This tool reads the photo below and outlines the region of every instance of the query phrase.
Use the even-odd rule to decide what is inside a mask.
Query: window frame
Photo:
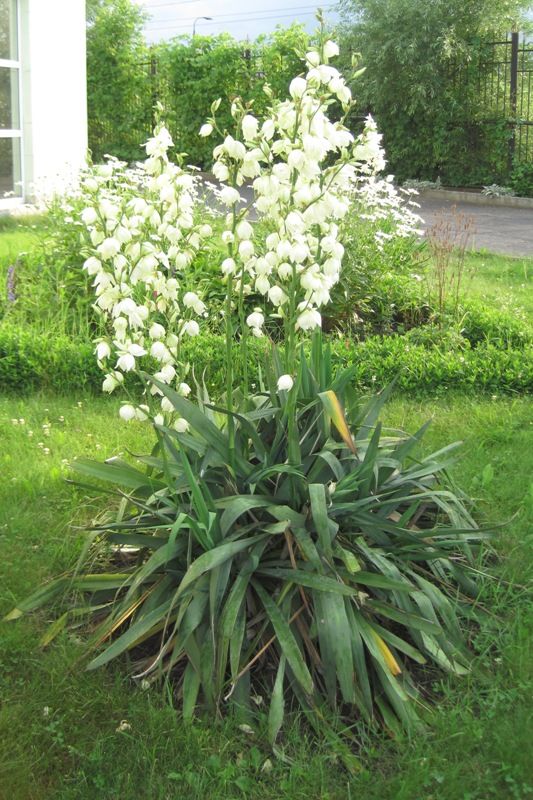
[[[14,0],[15,8],[17,55],[17,59],[0,59],[0,69],[4,68],[17,70],[18,98],[18,115],[19,127],[10,129],[4,128],[0,128],[0,139],[18,140],[20,164],[20,194],[7,198],[0,197],[0,210],[7,209],[25,202],[25,181],[24,158],[23,113],[22,78],[21,45],[21,7],[20,0]]]

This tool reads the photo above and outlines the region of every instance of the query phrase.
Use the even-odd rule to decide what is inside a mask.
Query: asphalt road
[[[473,234],[471,238],[471,248],[475,250],[484,249],[493,253],[527,257],[533,257],[533,209],[498,206],[486,206],[469,203],[455,203],[451,201],[421,197],[416,198],[420,205],[418,212],[425,222],[425,229],[433,224],[441,212],[445,212],[455,205],[458,211],[473,220]],[[253,198],[250,186],[245,186],[240,189],[242,195],[249,201]]]
[[[493,253],[506,254],[517,256],[533,256],[533,209],[518,208],[498,206],[484,206],[468,203],[459,203],[455,205],[460,213],[473,218],[473,226],[472,249],[478,250],[483,249]],[[431,199],[421,197],[417,199],[421,207],[418,212],[428,226],[435,222],[441,212],[449,210],[454,203],[448,201]]]

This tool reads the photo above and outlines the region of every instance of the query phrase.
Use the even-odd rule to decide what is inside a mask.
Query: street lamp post
[[[212,17],[204,16],[199,16],[194,19],[193,24],[192,35],[194,38],[196,31],[196,24],[198,20],[207,20],[209,21],[213,19]]]

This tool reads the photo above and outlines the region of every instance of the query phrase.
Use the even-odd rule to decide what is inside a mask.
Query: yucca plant
[[[117,518],[93,528],[92,545],[75,574],[50,583],[9,615],[12,619],[71,587],[73,603],[44,639],[48,642],[74,614],[91,612],[94,634],[89,643],[90,670],[104,665],[128,651],[136,678],[170,675],[187,719],[201,706],[216,714],[232,701],[246,706],[257,693],[269,696],[268,734],[274,743],[283,723],[285,705],[302,708],[313,722],[323,720],[326,707],[340,720],[380,720],[388,727],[416,725],[421,697],[410,667],[427,663],[457,675],[467,671],[470,657],[460,621],[476,588],[468,569],[482,535],[445,475],[451,446],[420,459],[413,455],[426,426],[413,436],[384,432],[378,418],[387,390],[363,407],[350,387],[349,371],[333,377],[329,353],[316,338],[309,358],[302,353],[296,383],[296,424],[289,427],[299,441],[289,442],[287,393],[275,391],[281,366],[275,353],[265,372],[264,385],[246,410],[234,412],[231,449],[226,410],[211,405],[203,393],[196,405],[157,382],[191,430],[185,434],[158,426],[158,444],[141,469],[117,458],[103,464],[80,459],[72,466],[84,476],[113,484],[120,501]],[[288,455],[298,445],[301,463],[292,466]]]

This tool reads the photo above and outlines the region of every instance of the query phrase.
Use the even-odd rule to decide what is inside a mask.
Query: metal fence
[[[528,41],[524,34],[511,33],[504,39],[484,43],[478,67],[478,97],[488,116],[497,119],[504,119],[509,129],[508,152],[508,169],[515,162],[533,162],[533,43]]]

